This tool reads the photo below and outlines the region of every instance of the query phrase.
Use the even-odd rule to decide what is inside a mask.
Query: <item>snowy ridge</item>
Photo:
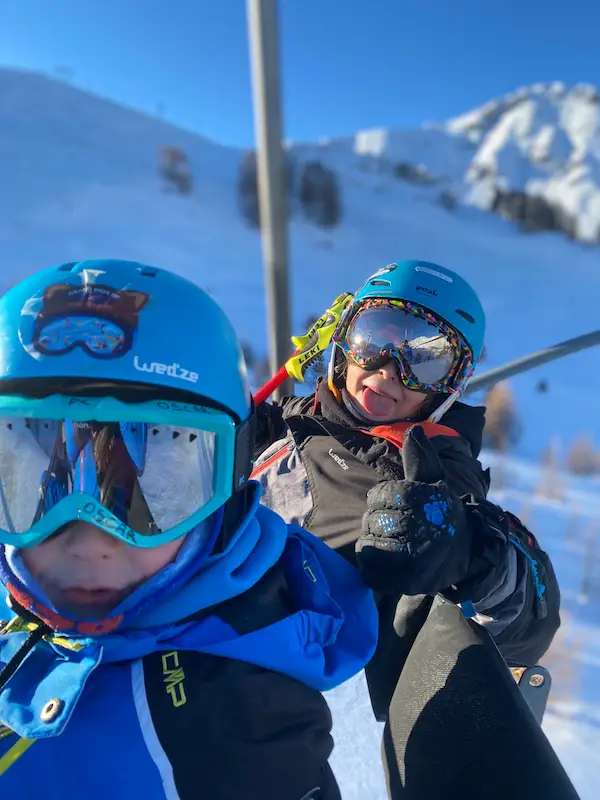
[[[447,123],[447,130],[455,135],[467,136],[480,144],[467,172],[466,181],[473,189],[464,195],[475,204],[485,208],[491,208],[494,188],[520,191],[543,198],[560,207],[574,220],[574,235],[579,239],[594,242],[600,238],[600,96],[593,86],[577,85],[568,92],[563,85],[556,83],[548,86],[540,85],[509,96],[486,112],[460,117]]]
[[[371,158],[381,165],[407,162],[415,166],[422,165],[434,185],[452,189],[459,201],[486,210],[497,210],[500,193],[523,193],[529,197],[542,198],[560,212],[556,227],[574,238],[589,242],[600,241],[600,95],[595,87],[581,84],[568,89],[560,82],[524,88],[441,124],[426,124],[417,130],[399,131],[376,129],[359,131],[352,140],[354,153],[357,159]]]

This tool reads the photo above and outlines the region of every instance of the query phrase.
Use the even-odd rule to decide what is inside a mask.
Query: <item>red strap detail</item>
[[[415,422],[401,422],[390,425],[383,425],[370,429],[359,429],[364,433],[383,439],[401,448],[406,431],[415,425]],[[443,436],[460,437],[460,434],[452,428],[436,423],[424,422],[420,424],[428,438],[433,438],[437,436]]]
[[[7,582],[6,588],[18,603],[48,625],[54,630],[60,632],[77,632],[87,636],[91,636],[109,633],[117,629],[124,619],[123,614],[95,622],[75,621],[60,615],[34,600],[30,594]]]
[[[261,464],[255,467],[251,473],[250,478],[251,480],[254,479],[261,473],[269,466],[273,463],[282,458],[290,449],[290,445],[285,444],[285,446],[272,455]]]

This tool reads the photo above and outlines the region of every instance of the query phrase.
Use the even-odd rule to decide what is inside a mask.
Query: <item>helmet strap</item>
[[[328,367],[328,373],[327,380],[329,389],[338,403],[342,403],[342,393],[340,387],[336,384],[340,377],[335,373],[345,357],[338,345],[334,343],[331,354]]]
[[[250,415],[246,421],[236,427],[235,454],[232,493],[224,508],[224,516],[221,530],[213,551],[223,551],[248,510],[248,481],[253,467],[255,451],[256,417],[253,405]]]
[[[437,423],[442,417],[459,398],[461,393],[459,391],[455,391],[444,400],[429,416],[426,421],[432,423]]]

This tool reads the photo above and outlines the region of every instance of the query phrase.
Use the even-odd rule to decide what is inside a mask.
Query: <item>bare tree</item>
[[[592,519],[586,532],[582,579],[580,589],[580,600],[585,603],[589,602],[598,592],[600,587],[599,564],[598,541],[598,519]]]
[[[334,227],[338,225],[342,215],[340,191],[338,179],[335,172],[327,168],[317,160],[305,164],[300,184],[300,201],[307,217],[321,227]]]
[[[560,455],[561,447],[559,438],[554,438],[546,450],[542,453],[541,457],[542,467],[540,483],[536,492],[539,496],[549,499],[561,501],[564,499],[565,489],[565,475],[561,474],[560,465]]]
[[[456,210],[458,203],[456,193],[448,189],[444,189],[446,190],[442,190],[438,196],[438,201],[441,206],[446,210],[451,212]]]
[[[581,665],[580,660],[583,644],[582,637],[574,631],[569,613],[561,611],[562,623],[548,651],[541,660],[541,664],[549,670],[552,678],[552,688],[548,702],[549,707],[555,707],[573,700],[578,696],[581,677]]]
[[[191,193],[193,189],[193,180],[187,155],[181,148],[174,146],[163,146],[159,148],[159,173],[164,181],[164,191],[171,192],[173,191],[180,194],[186,195]]]
[[[524,525],[528,526],[532,524],[533,508],[533,503],[532,498],[530,494],[528,494],[525,500],[522,502],[520,511],[519,512],[519,518]]]
[[[241,214],[249,225],[254,228],[260,228],[260,209],[258,187],[258,175],[257,156],[255,150],[247,150],[244,155],[240,164],[237,189],[238,198]],[[285,152],[285,185],[287,205],[286,211],[289,216],[292,206],[290,201],[294,179],[294,160],[290,153]]]
[[[578,534],[581,527],[581,514],[578,508],[576,507],[571,509],[571,513],[567,525],[565,536],[565,542],[569,544],[575,542],[578,537]]]
[[[593,441],[593,435],[589,433],[580,436],[574,440],[567,457],[567,466],[574,474],[581,475],[592,475],[600,472],[600,453],[595,449]]]
[[[509,384],[505,382],[501,382],[488,391],[486,398],[486,422],[484,432],[484,445],[489,448],[501,452],[506,452],[510,449],[519,441],[521,434],[521,425],[519,421],[513,394]]]
[[[241,163],[238,178],[238,201],[240,205],[240,209],[243,217],[251,227],[256,228],[260,227],[260,216],[258,192],[258,185],[256,152],[252,150],[245,153]]]

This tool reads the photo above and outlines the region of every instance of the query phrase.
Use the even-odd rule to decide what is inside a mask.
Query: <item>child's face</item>
[[[347,362],[346,389],[349,395],[360,404],[370,417],[379,418],[382,422],[413,417],[426,398],[426,394],[407,389],[401,381],[395,364],[390,360],[381,368],[374,370],[365,370],[350,361]]]
[[[20,554],[25,564],[57,610],[75,615],[81,619],[104,617],[143,582],[151,577],[175,558],[186,537],[181,537],[175,541],[153,548],[135,548],[108,534],[91,524],[83,522],[76,522],[69,525],[63,532],[34,547],[21,549]]]

